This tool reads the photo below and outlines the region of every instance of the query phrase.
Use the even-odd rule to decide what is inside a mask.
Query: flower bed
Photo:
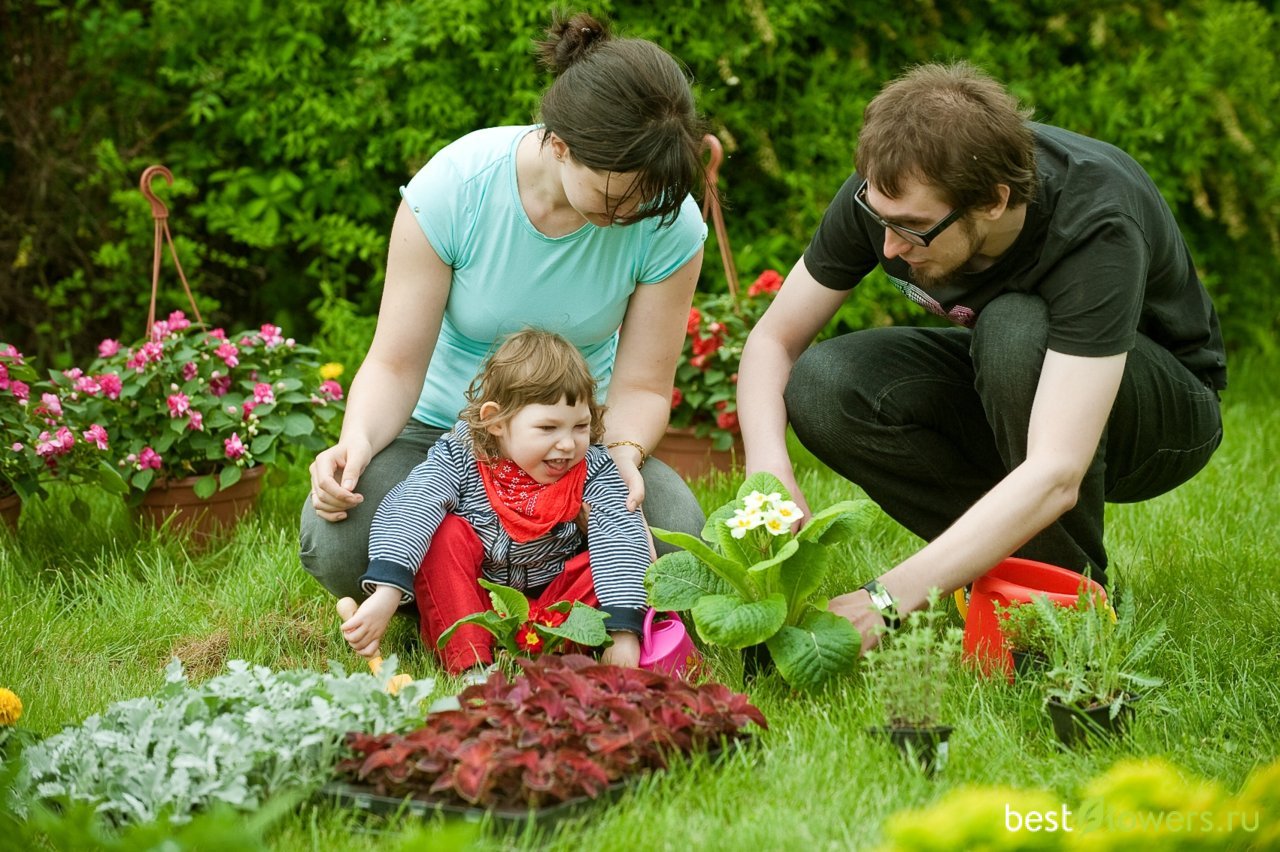
[[[418,799],[443,805],[526,811],[602,795],[619,781],[649,770],[666,768],[674,757],[705,751],[745,736],[748,723],[766,727],[764,716],[742,696],[715,682],[696,686],[652,671],[601,665],[579,654],[518,661],[524,672],[510,681],[500,672],[460,693],[461,709],[432,714],[424,727],[406,734],[349,734],[347,742],[357,755],[338,764],[339,779],[360,784],[373,796]]]

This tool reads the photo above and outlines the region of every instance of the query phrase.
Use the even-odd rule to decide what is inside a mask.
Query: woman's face
[[[552,150],[560,167],[560,175],[565,195],[571,207],[587,221],[598,227],[631,224],[630,219],[642,202],[636,189],[639,177],[638,172],[604,172],[589,168],[576,161],[564,142],[554,135],[551,140]]]

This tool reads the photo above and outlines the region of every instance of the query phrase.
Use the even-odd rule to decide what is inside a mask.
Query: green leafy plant
[[[421,704],[435,686],[432,680],[412,681],[392,696],[386,688],[395,674],[395,659],[389,657],[379,675],[348,674],[334,662],[328,674],[302,670],[277,672],[236,659],[228,663],[228,671],[197,686],[188,685],[180,662],[175,659],[166,670],[166,685],[157,695],[114,703],[102,713],[22,750],[24,769],[19,781],[20,799],[35,803],[56,801],[88,804],[111,823],[147,823],[161,818],[184,823],[193,812],[221,804],[241,810],[254,810],[274,791],[321,786],[341,756],[343,735],[352,730],[405,731],[422,720]]]
[[[521,591],[480,578],[479,585],[488,590],[494,608],[460,618],[439,637],[438,646],[442,649],[458,628],[465,624],[476,624],[491,633],[500,647],[513,657],[525,656],[532,657],[557,651],[568,642],[584,647],[605,646],[610,641],[604,624],[607,614],[580,602],[562,601],[543,607],[530,602]]]
[[[334,380],[321,381],[315,350],[299,345],[272,323],[228,336],[222,329],[204,330],[193,325],[180,310],[154,323],[148,337],[127,347],[111,339],[99,344],[99,356],[85,372],[77,369],[53,377],[63,392],[62,406],[78,413],[81,419],[104,425],[118,464],[137,499],[158,479],[199,476],[195,494],[205,498],[238,482],[246,468],[275,462],[279,456],[306,457],[326,446],[316,427],[337,418],[344,407],[342,387]]]
[[[692,429],[696,436],[711,436],[716,449],[727,450],[733,445],[740,431],[736,409],[737,370],[748,334],[767,308],[783,282],[782,275],[767,269],[740,297],[727,293],[697,294],[689,314],[684,344],[677,364],[670,419],[670,427]]]
[[[877,646],[867,654],[866,684],[874,701],[881,703],[888,725],[899,728],[930,728],[942,721],[944,699],[950,676],[960,657],[963,631],[957,626],[945,624],[948,615],[939,604],[939,592],[934,588],[929,595],[927,608],[907,614],[900,629],[887,632]]]
[[[654,528],[653,535],[684,550],[662,556],[648,571],[646,581],[650,604],[660,610],[691,610],[698,635],[706,642],[739,649],[764,643],[785,681],[798,688],[813,689],[838,673],[850,670],[858,658],[861,638],[848,621],[826,610],[827,599],[819,594],[827,574],[834,545],[857,533],[872,510],[870,501],[842,501],[814,514],[797,534],[791,530],[800,513],[779,480],[770,474],[757,472],[743,483],[734,499],[710,514],[699,539],[691,535]]]
[[[1131,607],[1112,608],[1100,598],[1082,591],[1074,608],[1058,607],[1042,597],[1032,601],[1049,638],[1047,649],[1048,665],[1044,686],[1045,699],[1084,710],[1107,706],[1112,719],[1135,695],[1134,691],[1159,686],[1161,679],[1143,673],[1140,668],[1163,638],[1165,628],[1162,624],[1153,630],[1140,633]]]

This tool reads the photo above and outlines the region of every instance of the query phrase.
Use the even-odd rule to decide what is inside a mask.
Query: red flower
[[[519,628],[516,635],[517,646],[521,649],[532,654],[537,654],[541,652],[543,644],[543,640],[530,623],[526,623]]]
[[[696,307],[692,307],[687,320],[686,335],[693,336],[697,334],[701,317],[700,311]]]
[[[724,411],[717,415],[716,422],[718,428],[735,433],[739,431],[738,416],[736,411]]]
[[[780,274],[773,270],[765,270],[748,289],[748,296],[754,297],[762,293],[776,293],[780,288],[784,280]]]
[[[694,367],[703,371],[706,368],[707,356],[704,354],[699,354],[690,358],[689,363]]]
[[[539,624],[550,627],[555,627],[563,624],[567,617],[567,613],[546,609],[535,604],[531,604],[528,624]]]
[[[682,392],[679,388],[673,388],[672,395],[671,408],[676,408],[682,403],[684,396]]]
[[[713,335],[705,338],[699,337],[694,338],[692,349],[694,355],[711,355],[723,346],[723,340],[718,335]]]
[[[721,400],[714,403],[714,406],[717,411],[723,411],[728,405],[728,400]]]

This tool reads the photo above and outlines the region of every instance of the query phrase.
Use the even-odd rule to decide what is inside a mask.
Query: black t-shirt
[[[845,182],[826,212],[804,257],[807,269],[819,283],[833,289],[851,289],[879,262],[900,291],[928,310],[970,327],[987,301],[1004,292],[1038,293],[1049,304],[1049,349],[1066,354],[1098,357],[1128,352],[1140,332],[1167,349],[1195,374],[1219,390],[1226,386],[1225,350],[1217,316],[1171,211],[1151,179],[1131,157],[1114,146],[1058,128],[1034,124],[1038,184],[1035,198],[1028,204],[1024,226],[1012,246],[986,270],[958,273],[949,285],[926,291],[914,284],[910,266],[899,258],[884,260],[884,229],[859,208],[853,196],[863,179],[855,173]]]

